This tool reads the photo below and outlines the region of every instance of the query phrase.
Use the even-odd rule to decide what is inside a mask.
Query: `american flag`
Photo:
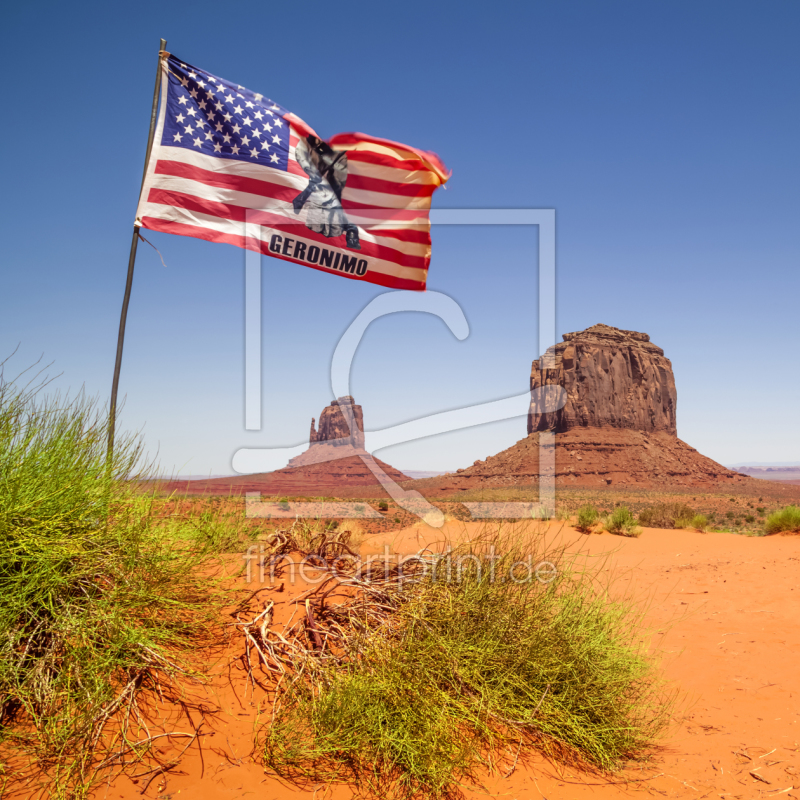
[[[393,288],[425,290],[431,251],[429,214],[433,192],[450,177],[436,154],[358,133],[339,134],[324,143],[306,123],[266,97],[164,54],[162,58],[162,89],[159,117],[136,217],[138,227],[236,245],[316,269]]]

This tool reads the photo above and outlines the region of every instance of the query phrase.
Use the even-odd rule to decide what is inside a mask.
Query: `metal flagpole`
[[[109,457],[113,454],[118,390],[127,315],[131,291],[139,234],[138,227],[134,226],[128,265],[127,278],[121,313],[109,413],[108,451]],[[140,189],[140,196],[144,184],[155,132],[155,125],[157,117],[159,92],[161,81],[161,54],[166,48],[166,41],[162,38],[160,42],[157,72],[152,105],[149,133],[145,161]]]

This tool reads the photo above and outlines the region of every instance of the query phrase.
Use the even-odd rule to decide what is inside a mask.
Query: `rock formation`
[[[315,429],[315,419],[312,417],[309,441],[312,446],[319,443],[327,443],[337,446],[350,446],[360,449],[364,449],[363,414],[361,406],[355,404],[352,396],[344,396],[333,402],[322,411],[319,420],[319,428]]]
[[[579,332],[563,334],[563,342],[550,348],[544,357],[533,362],[530,383],[531,390],[548,385],[561,385],[567,392],[566,404],[558,411],[545,413],[532,400],[528,423],[528,433],[550,430],[560,433],[576,428],[617,428],[649,432],[663,431],[676,437],[676,406],[677,398],[671,362],[665,357],[662,349],[651,343],[648,334],[598,324]]]
[[[340,398],[324,409],[320,416],[318,429],[312,419],[308,450],[290,460],[287,467],[273,472],[214,479],[176,482],[166,485],[168,489],[190,494],[228,494],[260,491],[263,495],[321,495],[334,496],[361,491],[360,487],[377,487],[379,496],[384,495],[373,470],[378,469],[396,482],[409,481],[408,477],[390,465],[374,457],[364,449],[363,412],[350,395]],[[352,433],[344,415],[352,415]]]
[[[540,447],[539,438],[543,432],[555,432],[555,476],[558,487],[711,487],[751,480],[698,453],[676,436],[676,392],[671,363],[660,348],[650,342],[648,334],[614,328],[600,324],[579,332],[564,334],[563,340],[533,364],[530,382],[532,398],[528,420],[528,437],[504,451],[451,474],[415,483],[423,493],[433,495],[495,487],[538,487]],[[558,385],[566,391],[566,403],[558,411],[548,412],[541,406],[541,393],[533,391],[547,385]]]

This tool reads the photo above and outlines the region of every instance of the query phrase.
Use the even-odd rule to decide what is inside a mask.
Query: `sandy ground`
[[[682,692],[683,706],[649,768],[606,780],[538,760],[518,764],[511,777],[487,776],[484,790],[469,790],[466,794],[523,800],[541,798],[616,798],[644,792],[667,797],[717,798],[800,797],[800,581],[800,536],[752,538],[728,534],[704,534],[683,530],[645,530],[638,540],[605,535],[586,536],[553,523],[547,535],[591,555],[607,554],[603,566],[617,577],[617,585],[648,603],[647,622],[658,630],[656,645],[662,654],[664,674]],[[151,780],[122,777],[98,787],[95,798],[229,798],[262,797],[271,800],[299,797],[318,800],[350,797],[347,787],[316,787],[316,793],[285,785],[265,774],[252,753],[257,726],[256,701],[230,663],[239,650],[233,646],[218,660],[214,685],[203,689],[201,698],[210,710],[203,718],[201,748],[190,746],[176,769]],[[387,543],[400,552],[413,553],[420,545],[440,538],[442,533],[420,525],[395,533],[369,537],[363,551],[377,553]],[[478,524],[457,522],[444,532],[451,537],[475,534]],[[202,721],[195,712],[191,723],[185,718],[173,722],[173,730],[190,731]],[[285,600],[303,587],[287,587],[280,597]],[[164,757],[176,752],[165,738]],[[259,588],[257,570],[251,587]]]

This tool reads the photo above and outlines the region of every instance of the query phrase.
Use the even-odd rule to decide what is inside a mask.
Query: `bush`
[[[20,389],[0,373],[0,667],[0,744],[19,749],[57,775],[62,788],[86,784],[104,740],[99,734],[109,720],[124,740],[129,719],[138,717],[138,692],[159,686],[166,691],[179,671],[180,652],[196,644],[211,613],[189,544],[195,535],[182,519],[161,515],[153,497],[134,493],[128,480],[142,463],[139,438],[118,434],[112,459],[107,455],[107,415],[87,397],[42,396],[41,386]]]
[[[709,522],[708,518],[702,514],[698,514],[693,517],[689,526],[699,531],[704,531],[707,529]]]
[[[751,515],[747,515],[744,517],[744,521],[749,524],[751,524],[756,521],[755,520],[755,516]]]
[[[766,534],[772,534],[782,532],[800,532],[800,507],[794,506],[789,506],[769,515],[766,520],[765,525]]]
[[[584,506],[578,510],[576,528],[580,531],[586,533],[590,533],[592,528],[596,523],[598,519],[598,511],[592,506]]]
[[[383,512],[388,511],[389,507],[388,502],[384,500],[382,500],[378,502],[378,509]]]
[[[658,505],[647,508],[639,513],[639,524],[647,527],[662,528],[684,528],[690,526],[690,522],[696,513],[691,507],[682,503],[671,503]]]
[[[670,705],[650,658],[637,613],[624,601],[611,601],[590,571],[573,570],[556,555],[549,556],[557,568],[552,582],[497,580],[531,557],[523,545],[496,535],[456,548],[450,556],[460,568],[450,570],[451,560],[442,556],[438,567],[400,585],[384,582],[334,607],[327,601],[337,657],[298,641],[300,655],[289,671],[303,676],[287,682],[275,707],[273,723],[263,731],[265,765],[283,778],[300,783],[350,781],[362,792],[387,797],[452,797],[488,763],[512,765],[514,751],[538,750],[551,757],[611,769],[644,754],[668,722]],[[327,624],[320,611],[316,625]]]
[[[641,529],[636,526],[636,522],[629,509],[625,506],[618,506],[605,521],[605,528],[608,532],[629,537],[637,537],[641,535]]]

